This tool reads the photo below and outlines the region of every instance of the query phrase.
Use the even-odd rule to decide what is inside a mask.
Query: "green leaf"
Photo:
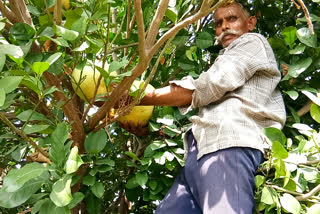
[[[312,102],[313,102],[319,106],[320,106],[320,98],[315,96],[315,95],[308,91],[304,90],[301,92],[308,97],[308,98],[312,100]]]
[[[149,146],[153,151],[158,150],[158,149],[166,147],[166,144],[159,140],[160,141],[153,141]]]
[[[94,132],[89,133],[86,138],[85,141],[84,145],[86,152],[91,153],[98,153],[104,149],[105,148],[108,137],[106,133],[103,129],[99,130],[99,131],[94,133]]]
[[[106,158],[99,160],[95,161],[95,164],[98,165],[104,165],[105,164],[113,167],[114,165],[115,167],[115,161],[112,160],[108,158]]]
[[[3,88],[5,90],[6,94],[7,94],[13,91],[18,87],[20,83],[23,78],[24,77],[18,76],[7,76],[0,79],[0,84],[1,88]]]
[[[34,62],[32,66],[32,70],[37,74],[40,75],[44,72],[49,69],[50,65],[48,62]]]
[[[96,178],[95,176],[88,175],[84,177],[82,181],[83,184],[89,186],[93,186],[95,184]]]
[[[150,131],[153,132],[159,131],[160,129],[160,125],[155,123],[149,122],[148,126]]]
[[[71,211],[67,206],[63,207],[59,207],[54,204],[51,200],[48,199],[43,202],[45,203],[42,203],[39,213],[40,214],[71,214]]]
[[[28,125],[30,124],[26,125],[23,131],[26,134],[30,134],[40,132],[45,130],[51,126],[49,125]]]
[[[286,91],[288,92],[284,92],[287,93],[289,95],[292,100],[296,100],[299,96],[299,93],[296,91]]]
[[[6,57],[4,54],[0,53],[0,73],[3,69],[4,65],[5,65]]]
[[[283,145],[285,145],[286,141],[286,137],[285,136],[282,132],[282,131],[276,128],[272,127],[269,127],[264,129],[264,133],[268,138],[271,142],[277,141],[281,143]]]
[[[173,125],[174,119],[172,115],[169,115],[167,114],[165,115],[161,118],[157,118],[157,123],[161,123],[167,125]]]
[[[274,189],[270,187],[265,187],[262,189],[261,202],[262,202],[266,204],[271,205],[276,204],[277,200],[277,195]]]
[[[91,191],[97,198],[101,198],[103,196],[104,192],[104,185],[100,182],[95,182],[95,184],[94,185],[90,187]]]
[[[284,41],[291,47],[292,47],[294,43],[296,38],[296,34],[297,30],[296,27],[290,26],[288,27],[286,27],[281,33],[284,38]]]
[[[257,189],[265,182],[265,177],[260,175],[256,175],[255,178],[255,185]]]
[[[72,201],[71,188],[70,183],[71,185],[72,177],[68,175],[67,175],[63,177],[65,178],[60,179],[54,183],[52,187],[52,191],[50,194],[50,198],[55,205],[59,207],[63,207],[67,205]]]
[[[6,94],[5,89],[1,88],[0,88],[0,106],[3,106],[5,103],[6,98]]]
[[[48,62],[50,66],[59,59],[62,55],[62,53],[60,52],[58,52],[53,54],[45,61]]]
[[[294,214],[300,214],[301,207],[299,202],[296,198],[289,194],[285,193],[280,198],[280,202],[282,206],[282,208],[286,210],[288,212]]]
[[[309,29],[309,28],[304,27],[304,28],[299,29],[297,32],[297,36],[300,41],[304,44],[310,47],[312,47],[316,48],[317,46],[317,34],[312,35]]]
[[[49,153],[51,161],[57,165],[57,166],[62,168],[65,162],[66,157],[65,156],[65,149],[64,144],[65,142],[68,138],[69,133],[68,132],[68,128],[66,124],[61,122],[53,132],[50,139],[51,143],[51,148]]]
[[[72,197],[73,198],[69,205],[68,206],[69,209],[72,209],[73,208],[84,199],[85,195],[81,192],[77,192],[73,194]]]
[[[164,129],[164,133],[170,136],[171,137],[175,137],[176,135],[181,133],[182,132],[178,130],[178,129],[170,127],[171,126],[166,126]]]
[[[48,119],[42,114],[34,111],[30,109],[25,111],[24,111],[17,115],[17,118],[21,120],[22,121],[27,121],[29,118],[29,121],[48,121]]]
[[[77,171],[82,164],[84,163],[81,158],[78,154],[78,148],[79,147],[75,146],[71,149],[71,151],[65,165],[65,170],[67,174],[70,174]]]
[[[8,174],[5,177],[3,183],[3,190],[7,192],[14,192],[21,188],[25,183],[39,176],[43,173],[49,170],[41,164],[39,163],[32,163],[26,165],[20,169],[14,169],[10,170]]]
[[[139,185],[136,180],[136,176],[133,177],[127,181],[126,185],[124,186],[128,189],[133,189],[139,186]]]
[[[60,90],[55,86],[48,88],[44,90],[43,95],[48,95],[54,93],[54,92]]]
[[[113,61],[110,65],[108,71],[110,74],[112,71],[116,71],[123,67],[127,65],[129,61],[125,59],[126,60],[118,61]]]
[[[140,172],[136,173],[136,181],[141,187],[145,186],[148,180],[148,177],[147,172]]]
[[[25,183],[23,187],[22,187],[18,190],[14,192],[8,192],[4,191],[4,188],[0,189],[0,207],[9,208],[17,207],[27,201],[34,193],[38,191],[43,183],[49,182],[49,174],[47,173],[43,173],[42,175],[35,178]]]
[[[76,39],[78,37],[79,33],[75,31],[67,29],[63,27],[57,25],[55,26],[56,28],[56,34],[60,36],[62,36],[63,39],[68,41],[72,41]]]
[[[316,204],[312,205],[309,209],[308,207],[307,212],[306,214],[320,214],[320,204]]]
[[[213,45],[213,39],[211,34],[207,32],[201,32],[196,38],[196,44],[198,48],[203,49],[207,48]]]
[[[276,169],[276,173],[275,178],[280,178],[281,176],[285,176],[286,174],[286,169],[284,161],[281,159],[275,159],[273,162],[274,168]]]
[[[312,118],[319,123],[320,123],[320,106],[313,104],[312,104],[310,109],[310,113]]]
[[[277,141],[274,141],[272,145],[272,155],[275,159],[276,158],[284,159],[288,157],[288,153],[286,149],[284,148],[282,144]]]
[[[0,31],[2,31],[5,27],[5,23],[4,22],[0,22]]]
[[[10,29],[10,34],[15,40],[19,40],[24,41],[29,40],[33,38],[35,34],[35,32],[34,28],[29,25],[25,23],[15,23]]]
[[[289,54],[303,54],[305,50],[306,46],[303,44],[299,43],[294,49],[290,50],[289,49]]]
[[[151,180],[149,183],[150,188],[153,190],[155,190],[158,184],[156,180]]]
[[[317,22],[315,21],[319,22],[320,21],[320,17],[316,15],[311,13],[310,16],[310,20],[313,22]],[[307,22],[307,20],[305,16],[301,18],[296,19],[302,22]],[[320,0],[311,0],[314,2],[320,2]]]
[[[21,48],[21,47],[15,45],[9,44],[0,44],[0,53],[3,54],[13,56],[19,58],[23,56],[24,54],[22,49]]]
[[[171,7],[170,7],[166,10],[165,14],[173,23],[176,22],[177,18],[177,10],[175,8]]]
[[[300,60],[294,64],[289,66],[289,68],[288,75],[292,77],[296,78],[308,68],[312,63],[312,59],[309,57],[307,58],[305,58]]]
[[[138,161],[140,161],[140,160],[135,153],[128,151],[126,151],[125,154],[134,159]]]

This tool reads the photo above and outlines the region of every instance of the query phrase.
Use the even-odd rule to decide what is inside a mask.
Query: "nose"
[[[226,30],[230,29],[229,23],[226,21],[225,20],[222,24],[222,31],[226,31]]]

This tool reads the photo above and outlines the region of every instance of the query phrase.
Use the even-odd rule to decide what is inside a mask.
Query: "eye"
[[[222,21],[218,21],[214,23],[215,25],[215,27],[221,27],[222,23]]]
[[[228,19],[228,21],[232,22],[237,20],[239,18],[236,16],[229,16]]]

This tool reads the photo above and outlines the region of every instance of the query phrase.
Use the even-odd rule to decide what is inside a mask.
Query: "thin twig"
[[[2,112],[0,112],[0,119],[14,132],[28,142],[38,151],[47,158],[49,157],[47,153],[33,141],[25,134],[20,130],[15,127],[14,124],[13,124],[6,118]],[[46,162],[51,163],[51,161],[49,160]]]
[[[22,211],[16,214],[22,214],[31,213],[32,212],[32,208],[29,208],[29,209]]]

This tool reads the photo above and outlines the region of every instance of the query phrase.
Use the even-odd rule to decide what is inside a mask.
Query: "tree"
[[[121,115],[128,113],[143,94],[143,86],[130,94],[136,97],[131,105],[121,105],[121,95],[130,88],[134,80],[141,79],[157,88],[168,84],[171,79],[178,79],[188,74],[196,77],[211,64],[217,55],[219,47],[213,44],[214,36],[211,12],[226,0],[183,1],[163,0],[159,1],[71,0],[69,9],[61,0],[0,0],[0,7],[3,18],[0,23],[0,29],[2,33],[0,48],[0,103],[1,133],[0,150],[2,186],[0,190],[0,210],[4,213],[78,213],[80,209],[84,213],[151,213],[170,187],[178,170],[183,164],[182,134],[189,125],[188,118],[192,113],[181,115],[176,107],[156,107],[148,126],[150,135],[142,138],[131,134],[120,128],[116,121]],[[318,0],[292,1],[242,1],[249,7],[254,5],[252,12],[261,18],[257,30],[268,38],[276,54],[283,77],[279,87],[283,93],[288,113],[287,123],[282,131],[271,128],[264,130],[273,146],[268,160],[260,167],[256,177],[256,213],[317,213],[319,209],[319,134],[318,129],[320,120],[318,84],[320,64],[318,42],[320,13]],[[93,99],[82,100],[75,92],[74,79],[71,74],[74,69],[82,70],[89,65],[100,76],[97,80]],[[102,96],[98,93],[98,86],[103,83],[107,86],[117,83],[117,87]],[[110,116],[111,108],[120,101],[120,106],[114,118]],[[100,108],[95,107],[96,101],[104,101]],[[109,75],[116,71],[118,76]],[[82,80],[75,85],[79,88]],[[49,10],[54,5],[54,12]]]

